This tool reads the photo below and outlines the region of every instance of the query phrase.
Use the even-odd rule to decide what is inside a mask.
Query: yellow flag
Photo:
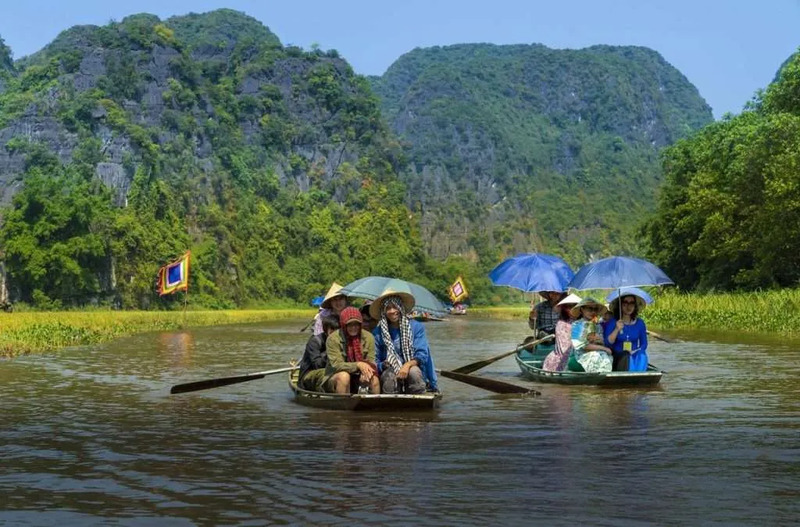
[[[458,276],[456,280],[448,289],[449,296],[452,302],[458,302],[468,297],[468,293],[466,288],[462,277]]]

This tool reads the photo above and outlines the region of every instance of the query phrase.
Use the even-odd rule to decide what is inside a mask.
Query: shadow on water
[[[426,525],[547,524],[790,524],[800,511],[797,487],[800,457],[796,440],[800,426],[800,346],[787,341],[680,334],[680,344],[651,342],[650,361],[669,372],[658,387],[649,390],[535,385],[541,396],[499,396],[445,378],[439,382],[445,395],[439,411],[413,414],[340,412],[304,407],[293,402],[284,374],[222,388],[169,397],[172,384],[281,367],[299,356],[308,335],[296,331],[306,320],[133,336],[113,343],[0,362],[0,452],[0,524],[234,525],[323,523],[333,525],[400,522],[412,517]],[[524,322],[461,319],[427,326],[438,367],[452,368],[509,350],[522,340]],[[478,374],[528,386],[511,357],[490,365]]]

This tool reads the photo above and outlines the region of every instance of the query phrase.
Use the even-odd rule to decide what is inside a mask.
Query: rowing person
[[[326,366],[328,362],[326,350],[326,345],[328,336],[340,329],[339,317],[331,314],[321,317],[321,321],[323,333],[319,335],[312,335],[307,342],[302,358],[299,365],[300,369],[299,374],[299,385],[306,390],[319,392],[323,391],[322,386],[322,382],[325,377]]]

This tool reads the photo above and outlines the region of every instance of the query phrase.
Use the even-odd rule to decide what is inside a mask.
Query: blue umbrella
[[[607,258],[584,265],[574,276],[568,285],[571,288],[579,290],[592,289],[619,289],[625,287],[670,285],[674,283],[661,269],[648,261],[636,258],[616,256]]]
[[[400,279],[378,276],[371,276],[357,280],[346,285],[342,288],[341,293],[353,297],[374,300],[388,290],[412,294],[415,300],[415,309],[437,315],[446,315],[447,311],[444,305],[427,289],[420,285]]]
[[[560,258],[549,254],[532,253],[530,254],[519,254],[502,262],[489,273],[489,277],[493,284],[512,287],[527,292],[555,291],[560,292],[566,291],[567,285],[573,277],[574,273],[567,263]]]
[[[648,293],[641,289],[637,287],[622,287],[611,292],[606,298],[606,302],[611,302],[621,296],[632,295],[638,296],[640,298],[644,301],[646,305],[652,304],[654,300]]]
[[[319,297],[314,297],[311,301],[311,305],[315,307],[319,307],[322,303],[324,300],[324,296],[317,296]]]

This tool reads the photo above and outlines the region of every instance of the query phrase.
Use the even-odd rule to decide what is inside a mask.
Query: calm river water
[[[603,525],[794,524],[800,516],[800,343],[710,334],[682,334],[683,344],[650,343],[650,361],[668,372],[657,389],[610,389],[538,385],[541,396],[500,396],[446,379],[439,380],[445,396],[440,410],[429,415],[363,414],[313,409],[294,404],[284,374],[229,387],[173,396],[167,394],[172,384],[281,367],[299,356],[308,334],[298,332],[305,319],[261,325],[196,329],[187,332],[138,335],[108,344],[0,362],[0,525],[261,525],[268,524],[381,525],[399,521],[427,525]],[[426,325],[439,368],[452,368],[514,348],[528,330],[524,321],[493,321],[464,318]],[[481,374],[526,385],[511,357],[487,367]]]

